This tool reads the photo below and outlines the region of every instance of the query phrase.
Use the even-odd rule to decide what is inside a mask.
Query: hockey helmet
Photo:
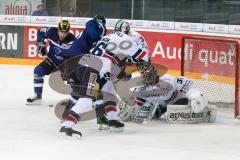
[[[61,20],[59,23],[58,27],[61,32],[69,32],[70,28],[70,24],[68,20]]]
[[[120,20],[115,24],[114,31],[118,31],[122,32],[126,34],[129,34],[130,30],[130,25],[127,21],[121,20]]]
[[[150,61],[146,63],[137,63],[137,67],[139,72],[140,72],[141,76],[142,76],[144,85],[153,85],[157,84],[159,80],[159,76],[157,72],[157,70],[151,63],[151,61]]]
[[[95,20],[100,23],[104,26],[106,25],[106,20],[104,16],[102,15],[96,15],[92,18]]]

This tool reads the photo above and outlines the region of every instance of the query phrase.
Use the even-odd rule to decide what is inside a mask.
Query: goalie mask
[[[129,34],[130,30],[130,24],[127,22],[123,20],[120,20],[115,24],[114,31],[118,31],[122,32],[126,34]]]
[[[154,85],[158,83],[159,79],[159,77],[157,73],[157,69],[152,65],[150,61],[147,63],[138,63],[137,66],[138,70],[140,73],[143,79],[144,86],[145,85]]]

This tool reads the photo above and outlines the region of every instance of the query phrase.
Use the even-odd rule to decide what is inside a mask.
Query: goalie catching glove
[[[192,112],[198,113],[203,111],[207,106],[208,102],[207,98],[204,96],[202,92],[194,88],[191,88],[187,93],[186,95],[189,100],[190,100]]]

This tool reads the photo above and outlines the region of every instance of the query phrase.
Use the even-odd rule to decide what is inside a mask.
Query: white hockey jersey
[[[130,30],[129,34],[128,35],[132,38],[134,42],[136,42],[139,47],[144,51],[148,53],[149,52],[149,48],[147,43],[142,35],[137,32],[133,30]]]
[[[92,55],[96,55],[100,57],[103,63],[103,67],[100,73],[100,75],[101,75],[108,72],[112,74],[116,77],[121,70],[122,64],[126,62],[127,59],[132,59],[130,60],[134,63],[139,62],[148,62],[149,58],[148,53],[140,48],[135,41],[129,36],[121,32],[114,32],[116,33],[109,34],[105,36],[96,44],[94,48],[90,51]]]
[[[158,103],[159,104],[163,106],[165,106],[168,104],[172,104],[178,100],[178,99],[185,98],[189,98],[187,97],[187,93],[193,86],[193,81],[188,79],[184,77],[174,77],[168,74],[166,74],[159,78],[159,82],[156,85],[152,86],[140,86],[136,87],[133,94],[134,94],[134,97],[142,98],[142,99],[146,100],[146,102],[154,104]]]

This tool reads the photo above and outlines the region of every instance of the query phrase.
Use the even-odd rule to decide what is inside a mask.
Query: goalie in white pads
[[[143,64],[138,66],[141,76],[142,76],[144,85],[142,86],[138,86],[133,88],[133,96],[135,101],[133,104],[129,104],[124,103],[120,105],[120,111],[119,116],[125,121],[131,121],[141,123],[145,120],[158,119],[163,119],[172,122],[194,123],[201,122],[211,122],[215,121],[216,116],[216,112],[214,108],[208,106],[208,100],[204,95],[199,89],[195,87],[193,81],[184,77],[174,77],[168,74],[166,74],[160,77],[157,73],[157,71],[153,65],[149,64]]]

